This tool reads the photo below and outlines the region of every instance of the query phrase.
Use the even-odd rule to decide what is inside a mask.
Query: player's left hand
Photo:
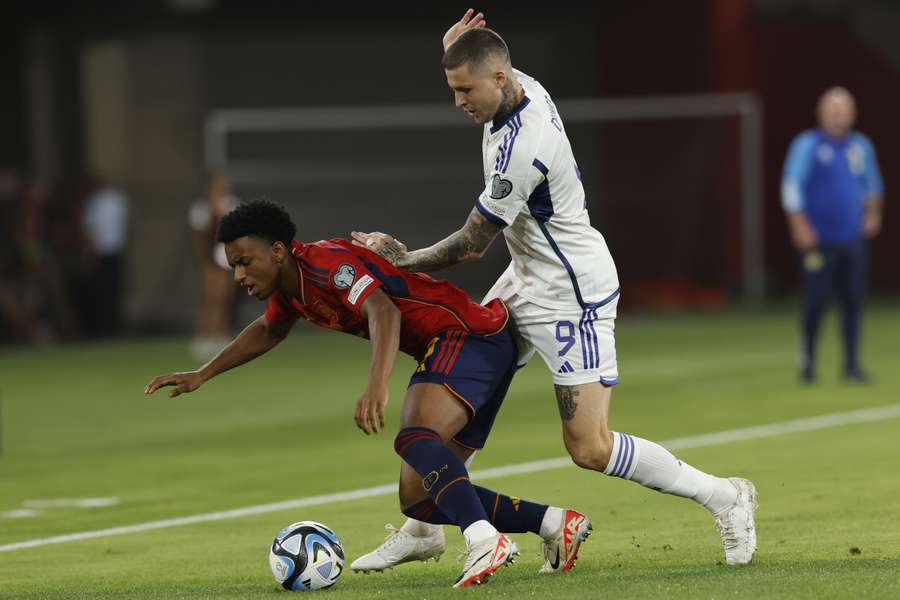
[[[866,212],[864,216],[863,225],[863,234],[867,239],[871,239],[877,236],[881,229],[881,215],[873,212]]]
[[[356,424],[362,431],[368,435],[374,433],[376,434],[385,427],[385,422],[384,411],[389,399],[389,393],[386,385],[376,385],[374,386],[370,384],[358,401],[354,417]]]

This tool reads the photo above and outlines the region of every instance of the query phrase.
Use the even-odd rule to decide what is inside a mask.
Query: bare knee
[[[612,452],[612,436],[598,435],[589,440],[566,440],[566,446],[573,461],[577,465],[582,468],[599,471],[604,471],[608,465]]]

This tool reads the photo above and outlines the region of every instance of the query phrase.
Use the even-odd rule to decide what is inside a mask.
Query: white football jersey
[[[488,219],[502,227],[512,260],[503,277],[507,293],[515,293],[538,305],[550,308],[587,307],[607,301],[616,295],[619,285],[614,263],[603,236],[591,226],[581,176],[560,116],[547,91],[534,79],[518,71],[513,71],[526,92],[522,101],[503,121],[485,123],[483,150],[485,189],[477,200],[477,208]]]

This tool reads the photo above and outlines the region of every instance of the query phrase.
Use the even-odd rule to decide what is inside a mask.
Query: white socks
[[[463,532],[468,547],[495,536],[499,533],[497,530],[488,520],[479,520],[468,526]]]
[[[401,528],[402,531],[416,537],[429,537],[436,534],[437,532],[442,526],[420,521],[410,518],[408,518],[404,525]]]
[[[539,534],[542,538],[547,539],[555,536],[562,526],[562,520],[564,511],[560,508],[550,506],[546,511],[541,524]]]
[[[613,450],[605,474],[631,480],[655,490],[691,499],[704,506],[713,514],[717,514],[730,507],[737,499],[737,491],[730,481],[704,473],[681,461],[660,445],[634,436],[612,431],[614,438]]]

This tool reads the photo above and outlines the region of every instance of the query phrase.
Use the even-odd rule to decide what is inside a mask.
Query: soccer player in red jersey
[[[483,446],[516,369],[517,348],[507,327],[510,316],[502,300],[479,305],[452,284],[421,274],[401,271],[373,252],[339,239],[309,243],[294,242],[296,228],[284,208],[261,201],[243,205],[222,217],[217,236],[223,244],[236,281],[251,295],[269,302],[265,314],[253,322],[213,359],[196,371],[159,376],[145,387],[146,395],[171,385],[170,398],[195,390],[212,377],[262,355],[287,337],[296,319],[304,318],[319,326],[370,339],[373,347],[368,385],[356,405],[354,420],[367,435],[385,428],[384,410],[388,400],[388,381],[399,350],[419,361],[405,398],[394,449],[401,456],[400,503],[405,515],[430,523],[459,525],[467,542],[468,557],[454,588],[484,582],[494,571],[512,561],[518,547],[503,532],[532,532],[547,538],[557,531],[561,513],[570,511],[506,496],[471,484],[463,460]],[[567,542],[575,552],[563,552],[563,561],[573,563],[585,535]]]

